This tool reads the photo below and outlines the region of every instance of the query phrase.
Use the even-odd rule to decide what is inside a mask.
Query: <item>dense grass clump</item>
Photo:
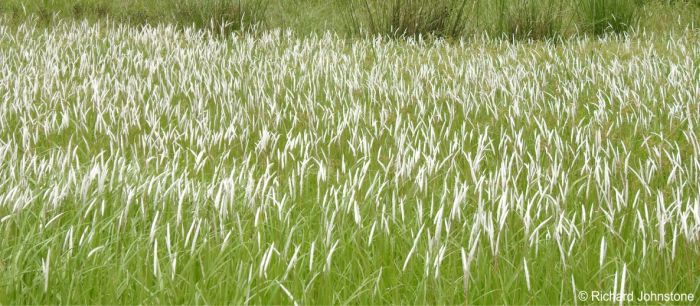
[[[351,30],[368,34],[405,37],[426,36],[438,36],[457,37],[468,35],[487,33],[495,37],[504,37],[511,40],[543,40],[578,34],[587,34],[600,35],[611,32],[620,33],[637,24],[638,11],[644,2],[632,0],[586,0],[582,1],[562,0],[547,0],[541,1],[527,0],[469,1],[461,0],[439,1],[397,0],[386,1],[370,0],[351,0],[347,10],[351,13],[347,14]]]
[[[511,40],[539,40],[554,39],[562,36],[562,32],[564,28],[564,13],[562,1],[554,0],[545,1],[531,0],[520,0],[512,2],[516,3],[507,9],[507,14],[499,32]]]
[[[639,1],[631,0],[581,0],[578,12],[581,19],[579,25],[583,28],[585,32],[597,35],[601,35],[607,33],[620,33],[624,32],[629,28],[637,24]]]
[[[351,30],[358,33],[373,35],[384,35],[392,37],[445,36],[456,37],[461,35],[464,27],[465,10],[469,1],[465,0],[450,0],[446,1],[438,0],[395,0],[383,1],[361,0],[351,0],[348,5]]]

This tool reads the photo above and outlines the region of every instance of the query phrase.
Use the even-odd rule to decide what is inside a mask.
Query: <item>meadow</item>
[[[15,24],[33,16],[40,24],[51,25],[55,19],[101,20],[106,18],[134,26],[166,24],[203,29],[225,36],[235,32],[250,30],[292,29],[297,36],[318,35],[330,32],[346,37],[372,37],[378,35],[389,37],[437,37],[455,39],[485,35],[513,40],[548,40],[581,35],[599,36],[609,33],[622,33],[634,28],[663,33],[674,27],[700,24],[700,0],[329,0],[71,0],[3,0],[0,4],[0,14],[8,16]]]
[[[296,27],[301,17],[287,16],[288,27],[271,25],[276,5],[269,4],[263,22],[222,30],[163,20],[135,24],[111,13],[77,16],[55,6],[48,18],[26,5],[21,16],[9,9],[0,19],[0,304],[601,304],[580,292],[693,294],[695,300],[661,300],[667,304],[693,304],[700,292],[700,39],[694,2],[669,4],[658,2],[637,11],[638,22],[619,31],[611,27],[545,37],[502,35],[487,29],[475,35],[420,30],[396,35],[395,27],[369,27],[368,20],[392,21],[375,8],[350,16],[338,11],[336,30]]]

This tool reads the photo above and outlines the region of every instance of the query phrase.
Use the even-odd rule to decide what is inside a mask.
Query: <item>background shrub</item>
[[[633,0],[581,0],[578,11],[580,14],[580,25],[584,31],[597,35],[601,35],[609,32],[616,33],[620,33],[625,31],[630,27],[635,25],[637,21],[637,9],[641,2]]]
[[[458,37],[464,29],[468,0],[449,0],[445,1],[433,0],[390,0],[386,1],[358,0],[350,0],[347,6],[350,31],[358,33],[373,35],[379,34],[394,37],[425,37],[429,36],[450,37]]]
[[[337,34],[351,36],[381,35],[398,38],[431,36],[456,38],[488,35],[511,40],[543,40],[580,34],[603,35],[610,32],[621,33],[633,26],[652,31],[665,31],[671,28],[683,28],[700,24],[700,0],[410,0],[31,0],[0,0],[0,14],[14,16],[10,20],[20,22],[31,16],[42,23],[51,23],[55,16],[94,20],[106,17],[118,21],[127,21],[133,24],[146,24],[169,23],[206,29],[225,34],[258,25],[268,28],[292,29],[298,35],[317,34],[329,31]]]
[[[562,35],[564,21],[563,8],[563,2],[559,0],[540,1],[534,0],[517,0],[515,4],[508,7],[504,20],[498,34],[504,35],[511,40],[541,40],[554,39]]]

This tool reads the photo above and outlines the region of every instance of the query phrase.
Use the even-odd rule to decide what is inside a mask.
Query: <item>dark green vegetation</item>
[[[169,23],[206,29],[225,34],[256,26],[260,28],[290,28],[298,34],[322,33],[329,30],[342,35],[382,35],[396,37],[425,37],[434,36],[455,38],[487,34],[493,37],[502,37],[515,40],[532,39],[549,39],[583,34],[602,35],[609,33],[622,33],[632,28],[655,29],[661,24],[674,23],[674,27],[696,26],[700,15],[700,1],[592,0],[398,0],[337,0],[333,1],[311,0],[161,0],[157,1],[139,0],[41,0],[35,1],[5,0],[0,3],[0,11],[19,20],[32,16],[49,25],[59,17],[85,18],[93,20],[107,17],[117,21],[138,24],[152,24]],[[662,17],[670,13],[677,18],[669,20]]]

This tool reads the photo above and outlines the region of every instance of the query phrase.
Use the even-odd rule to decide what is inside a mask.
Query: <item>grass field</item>
[[[696,17],[660,8],[641,25],[622,32],[517,42],[483,37],[421,40],[383,36],[361,38],[333,32],[299,35],[291,30],[270,28],[219,35],[205,29],[164,24],[139,26],[112,19],[84,20],[54,16],[48,26],[37,15],[24,19],[0,17],[0,304],[598,304],[615,301],[595,300],[595,292],[623,294],[676,293],[660,300],[634,303],[695,304],[700,294],[700,32],[688,21]]]
[[[155,0],[3,0],[0,4],[0,15],[5,15],[15,22],[20,22],[30,16],[42,24],[52,24],[55,19],[101,20],[107,18],[131,25],[177,24],[181,26],[192,26],[225,35],[245,29],[293,29],[296,35],[320,35],[329,31],[345,37],[392,36],[428,37],[433,36],[456,39],[484,35],[515,40],[548,40],[579,35],[600,36],[611,32],[622,33],[632,29],[641,29],[663,33],[671,26],[683,28],[690,25],[695,28],[700,22],[700,0]]]

